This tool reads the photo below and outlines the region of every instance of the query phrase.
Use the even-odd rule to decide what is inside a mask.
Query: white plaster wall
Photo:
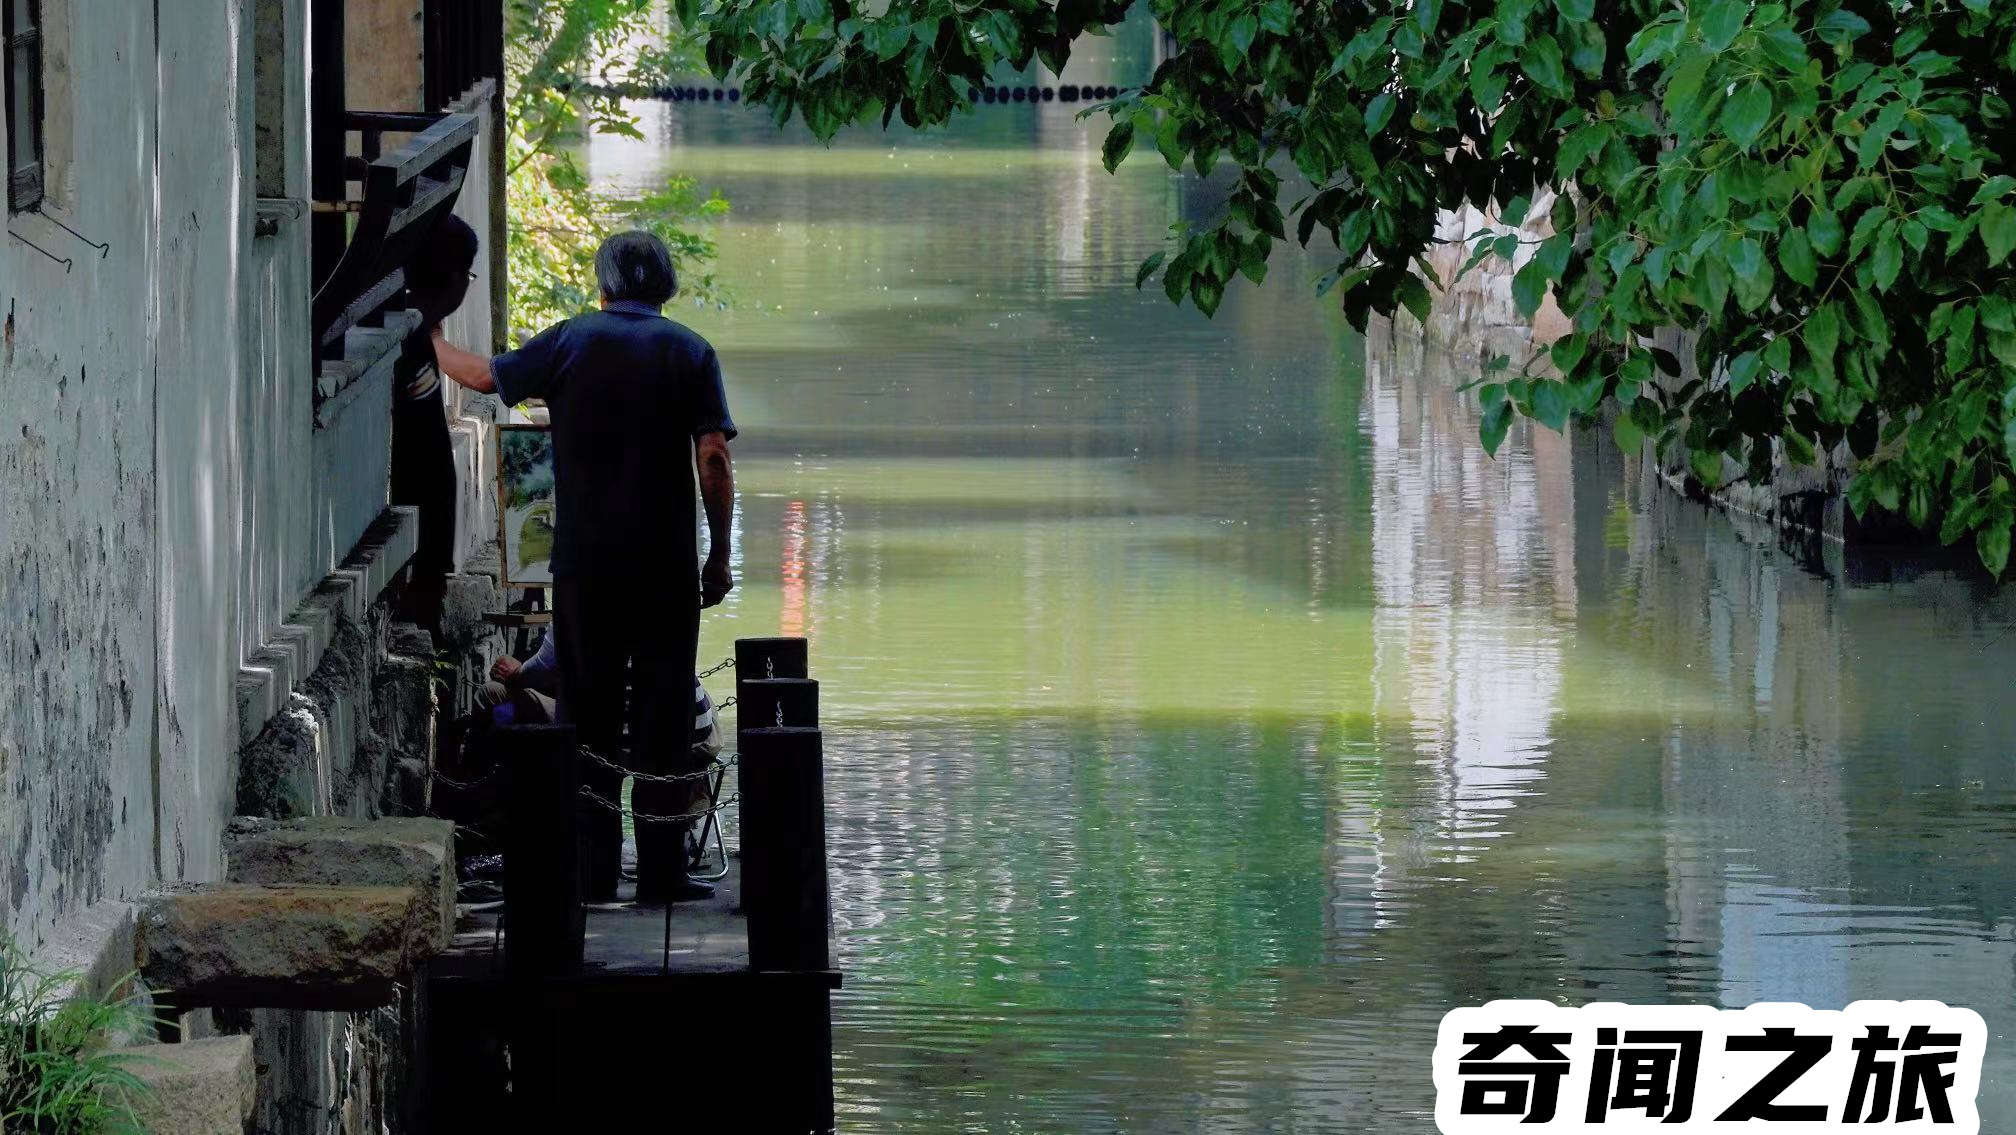
[[[309,291],[309,225],[305,211],[299,218],[279,223],[278,232],[249,241],[249,266],[241,283],[241,361],[238,406],[242,472],[237,510],[243,549],[239,597],[239,658],[247,658],[267,643],[325,571],[314,559],[307,518],[312,506],[311,468],[303,458],[312,445],[312,408]],[[282,171],[275,189],[282,199],[306,200],[307,65],[306,8],[304,0],[256,0],[257,18],[281,24],[269,38],[280,46],[263,64],[268,73],[283,77],[263,98],[278,97],[280,123],[268,134],[284,140],[266,164]]]
[[[245,547],[238,510],[243,473],[240,406],[242,294],[240,278],[252,238],[250,13],[248,0],[214,0],[184,7],[157,27],[159,185],[153,201],[159,266],[150,303],[154,336],[158,531],[159,711],[157,724],[160,872],[164,880],[208,881],[222,877],[221,835],[234,804],[238,723],[233,688],[238,666],[237,595]]]
[[[455,568],[464,571],[498,538],[495,483],[496,400],[448,382],[445,394],[457,471],[462,486],[457,516]],[[462,307],[443,324],[450,339],[478,351],[496,351],[502,344],[493,344],[492,265],[490,257],[492,184],[493,108],[486,97],[467,99],[455,109],[477,114],[480,122],[467,176],[454,212],[475,230],[483,244],[474,267],[477,276]]]
[[[313,410],[306,216],[257,237],[256,165],[276,169],[271,129],[257,150],[254,71],[275,74],[271,52],[254,65],[254,22],[283,20],[278,164],[286,197],[305,198],[307,37],[304,0],[221,0],[172,6],[151,0],[43,0],[49,32],[51,196],[44,214],[10,216],[0,247],[0,609],[0,888],[8,933],[33,950],[52,940],[62,920],[101,900],[129,898],[163,880],[217,878],[221,868],[221,829],[236,804],[239,667],[259,648],[289,635],[281,626],[343,557],[382,505],[389,416],[382,374],[340,429],[317,432]],[[461,422],[466,494],[488,506],[488,431]],[[489,231],[488,155],[481,155],[461,208],[480,233]],[[480,282],[457,330],[473,343],[487,340],[489,287]],[[71,262],[69,269],[33,250],[28,240]]]
[[[108,248],[104,256],[39,215],[10,216],[0,254],[0,589],[0,669],[0,848],[4,850],[7,927],[25,946],[40,947],[57,917],[101,898],[130,896],[154,877],[153,754],[156,742],[156,440],[153,360],[146,346],[156,245],[153,236],[156,118],[153,0],[88,0],[63,0],[44,0],[50,23],[62,27],[61,66],[50,79],[67,87],[64,132],[49,139],[57,193],[47,212]],[[69,272],[25,245],[22,236],[74,262]]]

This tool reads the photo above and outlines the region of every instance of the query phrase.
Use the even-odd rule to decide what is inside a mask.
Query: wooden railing
[[[345,131],[362,135],[358,154],[344,159],[344,184],[360,183],[361,195],[337,201],[318,201],[315,208],[324,215],[347,213],[355,218],[339,261],[313,297],[312,311],[317,361],[341,357],[346,333],[354,327],[379,325],[389,304],[405,289],[407,264],[433,225],[453,208],[467,172],[478,123],[473,115],[351,112],[345,116]],[[410,134],[404,142],[388,152],[382,146],[384,134]]]

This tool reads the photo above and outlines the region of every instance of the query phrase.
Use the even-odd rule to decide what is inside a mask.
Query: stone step
[[[370,1008],[394,1003],[398,985],[419,962],[440,952],[448,942],[436,894],[416,886],[268,886],[224,883],[174,886],[144,895],[138,903],[137,948],[142,979],[179,1010],[195,1007],[292,1008],[322,1010]]]
[[[241,816],[232,821],[225,835],[226,882],[268,886],[417,886],[439,915],[443,942],[454,934],[456,883],[453,853],[453,823],[431,818],[353,819],[333,816],[280,821]]]
[[[257,1082],[251,1037],[242,1035],[202,1039],[176,1044],[150,1044],[111,1050],[123,1067],[148,1089],[131,1100],[138,1129],[154,1135],[212,1135],[243,1131],[255,1107]]]

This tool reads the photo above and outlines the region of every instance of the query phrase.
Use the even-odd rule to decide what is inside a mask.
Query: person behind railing
[[[406,597],[405,616],[439,638],[439,622],[447,574],[453,569],[457,481],[432,338],[443,320],[460,306],[475,277],[471,269],[479,248],[475,230],[453,214],[445,214],[423,238],[407,271],[407,303],[421,313],[423,323],[406,341],[395,364],[390,495],[392,504],[418,506],[419,516],[418,544]]]
[[[660,314],[678,287],[670,253],[655,236],[629,231],[604,240],[595,259],[602,309],[568,319],[494,360],[468,351],[434,333],[441,373],[474,390],[499,394],[507,404],[543,397],[552,421],[557,524],[551,561],[562,721],[574,723],[581,743],[609,759],[620,759],[626,666],[633,691],[631,768],[660,773],[691,771],[689,708],[701,608],[718,603],[734,585],[728,556],[734,485],[728,443],[734,436],[716,352],[700,335]],[[656,902],[705,897],[713,888],[689,877],[679,825],[648,822],[649,815],[683,814],[671,786],[639,780],[633,793],[639,837],[638,900]],[[621,860],[620,814],[590,803],[582,818],[587,830],[585,898],[608,902],[617,892]],[[583,767],[583,785],[606,801],[617,801],[623,775],[590,762]],[[703,498],[710,541],[704,565],[698,553],[695,496]]]
[[[544,724],[552,721],[556,715],[558,688],[558,669],[554,635],[548,630],[541,634],[539,644],[532,656],[522,661],[507,654],[493,663],[490,682],[486,682],[481,701],[492,710],[493,724]]]

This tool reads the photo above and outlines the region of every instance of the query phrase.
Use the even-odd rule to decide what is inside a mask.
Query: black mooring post
[[[735,640],[735,669],[739,701],[741,684],[751,680],[771,678],[805,678],[809,676],[807,639],[798,637],[778,637],[774,638],[746,638]]]
[[[578,839],[578,797],[580,782],[574,730],[571,725],[509,726],[494,731],[499,767],[505,773],[507,829],[504,839],[505,970],[510,977],[529,979],[578,974],[583,960],[585,928]]]
[[[742,860],[742,906],[747,917],[751,967],[756,970],[804,971],[829,969],[830,918],[825,854],[822,734],[813,728],[747,728],[739,734],[739,771]]]
[[[749,729],[787,727],[818,728],[818,681],[809,679],[779,677],[737,681],[737,714],[738,732]]]

